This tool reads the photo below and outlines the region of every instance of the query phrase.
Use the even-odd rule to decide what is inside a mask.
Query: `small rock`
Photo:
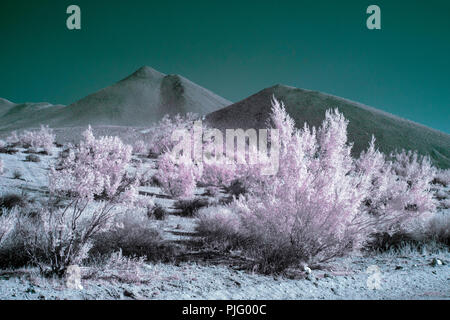
[[[130,291],[126,289],[124,289],[123,294],[125,297],[134,298],[132,299],[136,298],[134,292]]]
[[[323,277],[326,278],[331,278],[331,275],[327,273],[324,273]]]
[[[305,265],[303,268],[303,269],[307,274],[311,274],[312,272],[312,271],[309,267]]]
[[[36,292],[34,288],[30,287],[26,290],[26,294],[27,293],[35,294]]]
[[[443,263],[440,259],[434,258],[433,259],[430,264],[431,265],[434,267],[439,265],[443,265]]]
[[[395,267],[395,270],[402,270],[403,268],[403,267],[398,265],[398,266]]]

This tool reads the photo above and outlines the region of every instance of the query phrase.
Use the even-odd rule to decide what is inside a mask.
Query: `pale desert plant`
[[[137,140],[133,145],[133,153],[136,154],[140,155],[144,155],[148,154],[148,147],[146,143],[142,140]]]
[[[306,125],[300,130],[295,128],[294,122],[284,109],[284,105],[273,98],[272,105],[271,124],[280,132],[280,166],[276,175],[268,177],[261,176],[257,171],[253,171],[253,183],[247,185],[248,193],[232,202],[230,208],[239,219],[238,236],[246,239],[246,251],[255,257],[261,272],[280,271],[293,265],[321,263],[361,248],[375,232],[393,232],[434,209],[434,205],[429,185],[434,173],[428,159],[419,157],[414,153],[402,153],[393,156],[394,162],[386,161],[385,157],[375,149],[373,140],[367,151],[358,159],[351,158],[351,145],[347,141],[347,120],[337,110],[327,111],[323,123],[317,130]]]
[[[145,142],[149,152],[149,154],[156,157],[169,150],[172,149],[175,143],[172,139],[172,135],[174,131],[182,129],[191,130],[194,121],[199,117],[195,114],[191,113],[187,113],[186,115],[180,115],[178,114],[172,117],[168,115],[166,115],[155,125],[151,128],[147,134],[149,137]]]
[[[217,240],[234,239],[238,235],[241,230],[241,221],[239,216],[232,210],[228,207],[224,206],[213,206],[201,208],[196,214],[196,216],[199,220],[196,229],[202,236],[211,237]]]
[[[171,152],[166,152],[158,159],[158,170],[156,177],[161,185],[161,186],[164,191],[177,198],[187,198],[193,196],[196,185],[196,181],[201,174],[201,168],[197,167],[190,158],[183,161],[177,160]]]
[[[49,182],[50,198],[67,198],[63,207],[55,207],[50,205],[38,215],[41,220],[39,234],[40,236],[30,243],[31,248],[38,246],[43,247],[50,265],[50,271],[62,277],[68,265],[80,263],[86,256],[91,247],[91,241],[94,235],[110,228],[114,215],[118,213],[121,205],[130,206],[136,201],[137,192],[135,184],[137,179],[128,179],[126,175],[131,158],[131,147],[122,143],[118,137],[102,137],[96,140],[90,127],[83,135],[83,139],[75,150],[71,150],[70,154],[63,160],[59,169],[51,168]],[[93,199],[100,199],[100,202],[94,202]],[[45,269],[45,265],[40,265],[41,269]]]
[[[8,141],[14,141],[23,147],[29,147],[36,152],[41,149],[48,154],[51,154],[55,141],[55,136],[52,129],[47,126],[41,125],[40,130],[29,131],[27,130],[17,136],[17,134],[13,133]]]
[[[16,218],[15,209],[12,210],[0,212],[0,247],[1,247],[3,243],[7,238],[11,232],[14,228]]]

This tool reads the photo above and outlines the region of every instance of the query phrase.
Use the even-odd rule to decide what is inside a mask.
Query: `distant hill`
[[[35,104],[31,103],[21,104],[14,104],[4,99],[0,99],[0,131],[8,131],[33,127],[37,127],[41,124],[46,124],[56,128],[74,127],[91,125],[96,126],[148,126],[159,120],[166,114],[173,114],[191,112],[203,115],[231,104],[229,101],[179,75],[166,75],[148,67],[142,67],[126,78],[108,87],[87,96],[67,106],[53,106],[47,103]]]
[[[304,123],[318,127],[323,120],[327,109],[338,108],[349,121],[348,131],[349,135],[349,141],[354,142],[353,152],[356,156],[367,147],[372,135],[376,136],[376,145],[382,152],[389,153],[396,149],[416,150],[422,154],[429,154],[435,165],[444,168],[450,168],[450,135],[376,109],[349,100],[318,92],[280,85],[265,89],[245,99],[220,110],[211,113],[206,116],[206,120],[210,126],[223,130],[227,128],[265,128],[271,109],[271,99],[272,95],[285,103],[286,109],[295,121],[298,127],[302,127]]]
[[[8,132],[19,129],[34,127],[39,127],[39,124],[50,124],[60,113],[64,107],[63,105],[53,105],[47,102],[35,103],[29,103],[31,102],[17,104],[0,98],[0,132]]]

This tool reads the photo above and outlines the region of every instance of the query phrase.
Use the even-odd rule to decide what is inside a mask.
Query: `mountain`
[[[97,126],[130,126],[135,127],[148,126],[159,120],[166,114],[173,114],[191,112],[203,115],[231,104],[231,102],[179,75],[167,75],[145,66],[124,79],[112,85],[87,96],[67,106],[53,106],[47,103],[35,104],[14,104],[4,99],[0,100],[0,131],[8,131],[33,127],[37,127],[41,124],[47,124],[55,128],[60,128],[92,125]]]
[[[184,113],[191,112],[203,115],[231,104],[232,103],[223,98],[179,75],[165,75],[149,67],[142,67],[131,75],[111,86],[90,95],[68,106],[64,111],[64,115],[57,125],[62,127],[84,125],[88,124],[95,125],[146,126],[158,121],[166,114],[174,115],[178,113]]]
[[[35,103],[29,103],[31,102],[17,104],[5,99],[0,98],[0,132],[8,132],[19,129],[33,127],[38,127],[40,123],[44,124],[48,124],[50,119],[52,119],[59,114],[64,107],[63,105],[53,105],[47,102]]]
[[[211,113],[206,116],[206,122],[212,127],[223,130],[227,128],[267,128],[266,122],[271,110],[271,101],[272,95],[284,102],[287,111],[294,119],[298,127],[302,127],[305,122],[318,128],[323,120],[327,109],[338,108],[349,121],[348,129],[349,141],[354,142],[353,153],[358,156],[362,150],[366,149],[373,133],[376,139],[376,146],[382,151],[388,154],[397,149],[417,150],[420,154],[429,154],[434,164],[442,168],[450,168],[450,135],[444,133],[365,105],[328,94],[281,85],[278,85],[265,89],[245,99],[220,110]]]

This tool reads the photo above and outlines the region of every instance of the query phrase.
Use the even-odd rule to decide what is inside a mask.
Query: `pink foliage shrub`
[[[163,190],[173,196],[179,198],[185,198],[193,196],[197,180],[200,175],[201,168],[197,167],[191,160],[181,161],[177,161],[170,152],[166,152],[158,159],[158,167],[157,178],[161,184]]]
[[[63,275],[67,267],[72,264],[80,263],[86,256],[91,247],[91,240],[97,233],[108,230],[112,226],[113,218],[119,208],[132,206],[137,198],[137,179],[129,177],[127,173],[131,158],[131,146],[125,145],[118,137],[103,137],[96,139],[93,135],[91,128],[83,133],[83,139],[75,150],[71,150],[68,156],[62,160],[61,167],[50,171],[49,184],[51,199],[55,198],[65,203],[62,208],[49,205],[47,209],[40,213],[41,224],[37,224],[38,236],[30,240],[30,248],[39,248],[45,252],[47,259],[46,263],[50,263],[52,273]],[[45,266],[37,261],[43,271]],[[102,201],[96,203],[95,199]]]
[[[202,174],[200,178],[200,182],[206,185],[213,186],[223,186],[228,187],[234,180],[238,178],[237,172],[237,168],[235,164],[224,164],[218,161],[211,161],[211,162],[203,164]]]
[[[133,146],[133,153],[135,154],[144,155],[148,153],[148,147],[146,143],[142,140],[139,140],[135,142]]]
[[[52,130],[47,126],[41,126],[40,130],[28,131],[27,130],[18,136],[13,133],[9,140],[12,141],[17,140],[18,143],[24,147],[31,147],[33,150],[38,151],[38,149],[43,149],[46,153],[51,154],[52,148],[55,142],[55,136]]]
[[[173,117],[166,115],[154,126],[153,126],[148,134],[149,138],[146,142],[148,147],[149,153],[155,156],[160,155],[168,150],[172,149],[175,143],[172,140],[172,134],[175,130],[184,129],[191,129],[194,121],[199,117],[192,113],[188,113],[182,116],[178,114]]]
[[[81,199],[92,200],[95,198],[103,197],[107,199],[117,198],[117,194],[128,193],[134,186],[127,183],[126,177],[127,169],[130,164],[131,158],[131,147],[122,143],[118,137],[102,137],[98,139],[95,138],[90,127],[83,134],[83,139],[75,150],[70,150],[68,156],[62,160],[61,168],[57,169],[53,168],[51,170],[49,187],[52,193],[59,193],[64,192],[75,196]]]
[[[379,232],[393,232],[404,227],[413,220],[422,218],[426,213],[435,209],[429,186],[435,172],[428,159],[411,152],[395,154],[390,162],[375,148],[374,139],[368,149],[357,160],[351,157],[351,146],[347,141],[347,120],[336,110],[326,112],[325,119],[318,129],[305,126],[299,131],[282,105],[274,98],[271,119],[271,123],[279,132],[281,144],[279,170],[275,176],[262,176],[256,171],[251,171],[254,183],[248,184],[249,193],[233,202],[230,207],[240,219],[240,236],[246,238],[247,251],[256,257],[261,271],[266,272],[279,271],[291,265],[324,262],[360,248],[367,242],[372,234]],[[216,219],[212,215],[207,219]]]

